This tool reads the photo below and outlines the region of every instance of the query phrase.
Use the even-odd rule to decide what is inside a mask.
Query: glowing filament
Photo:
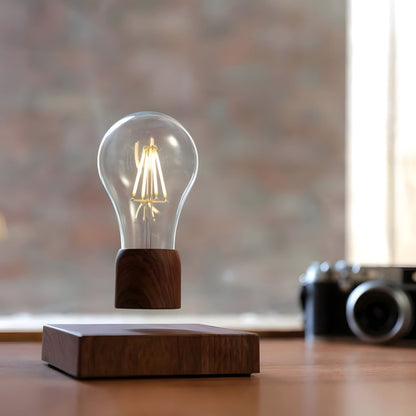
[[[157,147],[154,143],[154,138],[151,136],[149,146],[143,146],[141,156],[139,159],[139,142],[137,141],[134,146],[134,158],[137,171],[133,187],[131,200],[139,203],[135,216],[136,219],[142,209],[143,212],[143,222],[150,218],[154,221],[156,215],[160,212],[154,205],[154,204],[167,202],[167,193]],[[159,199],[159,182],[162,189],[163,195],[163,200]],[[141,189],[140,199],[135,198],[140,185]]]

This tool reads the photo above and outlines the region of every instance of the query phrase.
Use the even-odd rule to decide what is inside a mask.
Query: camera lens
[[[392,286],[385,282],[377,281],[368,281],[356,287],[351,293],[347,302],[346,309],[347,321],[352,332],[361,339],[368,342],[379,343],[390,341],[407,333],[413,324],[411,299],[400,288]]]
[[[356,302],[354,310],[354,318],[357,323],[364,332],[372,336],[379,336],[390,332],[394,327],[397,321],[399,314],[398,306],[392,297],[384,292],[376,290],[373,290],[361,296]]]

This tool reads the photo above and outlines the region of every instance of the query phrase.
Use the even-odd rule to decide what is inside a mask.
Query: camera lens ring
[[[408,295],[400,288],[383,281],[366,281],[355,288],[348,297],[346,305],[346,316],[348,324],[351,330],[357,337],[366,342],[375,343],[383,343],[388,342],[405,335],[409,332],[413,324],[412,302]],[[372,335],[365,331],[357,321],[356,316],[357,307],[363,298],[376,292],[384,294],[392,300],[397,308],[397,318],[392,328],[385,333],[380,335]]]

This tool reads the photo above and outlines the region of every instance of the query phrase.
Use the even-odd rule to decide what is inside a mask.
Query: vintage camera
[[[306,337],[325,336],[356,336],[365,342],[378,343],[385,343],[400,338],[416,338],[416,267],[375,267],[355,265],[348,265],[343,260],[332,265],[326,262],[314,262],[300,278],[301,284],[301,297]]]

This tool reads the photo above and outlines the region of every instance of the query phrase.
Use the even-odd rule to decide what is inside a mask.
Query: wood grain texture
[[[120,325],[46,325],[43,332],[42,359],[57,368],[73,376],[80,378],[131,377],[136,376],[225,375],[248,375],[259,371],[259,340],[257,334],[202,325]]]
[[[36,331],[9,331],[5,332],[1,331],[0,334],[0,342],[41,342],[42,340],[42,332],[38,330]]]
[[[50,368],[40,360],[41,343],[0,343],[0,415],[58,416],[87,415],[114,416],[159,415],[187,416],[204,415],[227,416],[270,416],[283,415],[328,416],[341,415],[414,416],[416,406],[416,342],[408,340],[389,346],[375,346],[349,341],[305,343],[303,339],[264,339],[260,341],[261,373],[248,377],[221,377],[147,378],[92,380],[78,381]]]
[[[154,249],[123,249],[118,252],[116,260],[116,273],[115,308],[141,309],[177,309],[181,307],[181,266],[179,254],[176,250]]]

